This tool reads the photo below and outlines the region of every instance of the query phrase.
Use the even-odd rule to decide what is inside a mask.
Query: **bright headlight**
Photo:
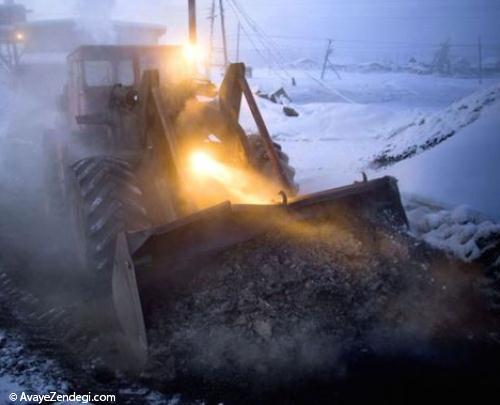
[[[203,61],[204,55],[203,50],[198,46],[200,45],[192,44],[185,44],[184,47],[183,51],[185,59],[190,63],[197,63]]]

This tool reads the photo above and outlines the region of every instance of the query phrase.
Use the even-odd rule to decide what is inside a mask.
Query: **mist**
[[[195,61],[179,47],[171,60],[159,46],[159,58],[149,62],[151,44],[182,44],[188,41],[187,0],[14,0],[30,9],[29,22],[38,21],[51,37],[14,30],[21,57],[18,65],[0,71],[0,396],[4,373],[27,392],[32,390],[41,363],[51,365],[46,377],[61,374],[67,387],[119,393],[119,403],[144,403],[154,396],[169,402],[193,398],[216,403],[245,401],[273,391],[273,403],[296,402],[295,393],[305,396],[306,402],[343,401],[342,384],[364,398],[380,390],[384,400],[390,390],[406,395],[405,374],[442,386],[444,368],[452,383],[442,389],[446,398],[459,392],[455,377],[473,382],[492,368],[496,393],[500,362],[500,218],[498,180],[500,169],[500,0],[223,0],[197,0],[198,38],[206,57],[210,48],[210,8],[215,5],[212,64],[202,59],[194,81]],[[139,330],[144,316],[149,357],[143,374],[124,376],[115,348],[124,342],[116,332],[122,319],[113,319],[124,301],[135,304]],[[228,70],[226,62],[243,62],[250,68],[235,79],[245,94],[236,124],[228,115],[224,91],[218,88]],[[228,233],[246,234],[246,209],[257,229],[246,239],[225,247]],[[225,8],[229,60],[223,61],[220,4]],[[116,300],[117,275],[126,270],[131,288]],[[67,54],[83,43],[103,53],[103,61],[84,50],[68,60]],[[24,349],[4,354],[4,330],[18,334],[11,343]],[[235,128],[247,134],[248,147],[234,147]],[[271,139],[263,140],[256,110],[260,111]],[[127,61],[129,45],[138,45],[141,55]],[[32,349],[40,355],[34,367],[25,364]],[[411,393],[428,394],[418,382]],[[4,290],[7,276],[17,289]],[[275,182],[281,167],[287,181]],[[198,79],[205,74],[214,87]],[[261,220],[271,227],[261,232]],[[37,347],[38,338],[48,341]]]
[[[327,37],[334,41],[335,57],[342,61],[363,61],[375,59],[405,60],[413,56],[423,59],[428,58],[439,43],[449,39],[453,46],[454,54],[472,59],[476,56],[478,37],[483,40],[485,57],[496,56],[500,53],[500,23],[500,3],[495,0],[387,0],[377,1],[363,0],[273,1],[255,0],[250,4],[239,1],[234,3],[244,8],[248,16],[268,35],[286,59],[295,59],[305,56],[320,60],[325,50]],[[181,42],[187,39],[187,2],[183,0],[159,0],[133,1],[129,0],[97,1],[30,0],[25,2],[33,11],[32,19],[79,17],[91,16],[101,20],[108,16],[113,19],[155,23],[167,25],[167,35],[163,38],[163,42]],[[235,59],[238,18],[232,1],[227,3],[226,10],[227,32],[231,58]],[[251,41],[256,42],[255,33],[248,26],[242,34],[241,51],[242,59],[250,59],[256,63],[262,63],[262,59],[256,52]],[[197,4],[200,35],[202,41],[208,42],[210,0],[199,0]],[[221,46],[219,20],[216,20],[216,48]]]

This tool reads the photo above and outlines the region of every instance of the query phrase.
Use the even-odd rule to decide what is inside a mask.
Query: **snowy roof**
[[[126,21],[116,20],[110,20],[111,25],[117,28],[127,28],[142,29],[154,31],[157,31],[159,36],[165,34],[166,30],[166,26],[158,24],[145,23],[141,22]],[[75,25],[80,24],[81,20],[77,18],[61,18],[59,19],[53,19],[35,20],[24,23],[23,27],[29,28],[32,27],[36,28],[41,27],[51,27],[59,25]]]
[[[166,27],[161,25],[137,22],[94,19],[65,18],[61,19],[37,20],[28,22],[19,26],[25,33],[26,52],[68,52],[83,44],[119,44],[156,45],[166,31]]]

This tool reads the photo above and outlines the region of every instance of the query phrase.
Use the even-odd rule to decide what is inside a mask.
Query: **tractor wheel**
[[[266,146],[260,135],[250,135],[248,137],[249,145],[260,172],[265,176],[272,179],[274,175],[271,162],[266,150]],[[281,145],[273,141],[273,145],[277,153],[280,162],[289,183],[292,187],[292,190],[295,195],[298,191],[300,187],[295,182],[295,177],[296,171],[290,164],[289,156],[283,151]]]
[[[77,248],[82,264],[83,278],[82,288],[86,308],[82,316],[85,327],[93,337],[86,349],[107,368],[132,370],[145,359],[142,352],[134,351],[135,347],[130,345],[129,337],[123,327],[119,314],[123,307],[115,307],[116,292],[114,282],[114,261],[118,238],[123,232],[143,230],[150,227],[147,210],[143,206],[144,195],[139,187],[137,178],[128,162],[118,158],[105,156],[86,158],[72,165],[74,184],[73,217],[75,221]]]
[[[76,184],[74,217],[76,221],[78,249],[83,255],[85,268],[90,271],[104,288],[110,288],[117,236],[122,232],[140,230],[150,227],[147,212],[142,203],[143,195],[131,166],[128,162],[114,157],[92,157],[81,160],[72,166]]]

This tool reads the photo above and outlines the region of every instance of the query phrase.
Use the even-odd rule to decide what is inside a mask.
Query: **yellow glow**
[[[189,63],[197,63],[203,61],[204,56],[204,52],[203,51],[199,46],[199,45],[189,43],[184,45],[183,53],[184,51],[184,56]]]
[[[219,162],[214,159],[208,154],[202,151],[195,151],[191,156],[191,161],[192,167],[195,173],[199,176],[206,176],[214,178],[224,183],[229,183],[234,181],[234,177],[229,169]]]
[[[22,32],[18,32],[15,34],[16,40],[20,41],[23,41],[25,37],[23,33]]]
[[[227,195],[220,195],[220,201],[228,199],[235,203],[262,204],[268,204],[272,203],[276,194],[275,188],[268,184],[262,179],[257,178],[257,176],[250,174],[243,170],[228,166],[218,161],[205,151],[195,151],[189,157],[189,163],[193,177],[191,185],[208,180],[216,181],[224,189]],[[204,187],[200,183],[199,187]]]

